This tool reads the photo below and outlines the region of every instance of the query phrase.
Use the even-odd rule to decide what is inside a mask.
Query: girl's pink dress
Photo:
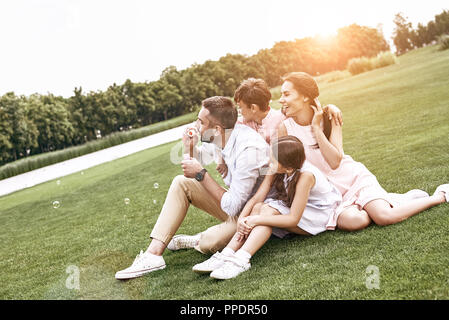
[[[380,185],[375,176],[361,163],[354,160],[348,155],[344,155],[339,167],[333,171],[322,155],[320,149],[313,147],[317,142],[313,133],[311,126],[302,126],[296,123],[291,117],[283,121],[289,135],[294,136],[301,140],[304,146],[306,158],[309,162],[322,171],[327,177],[337,188],[343,196],[343,200],[339,210],[337,210],[332,221],[328,226],[329,229],[335,229],[339,214],[347,207],[353,205],[357,205],[360,211],[369,202],[376,199],[382,199],[387,201],[393,206],[397,205],[389,195]]]

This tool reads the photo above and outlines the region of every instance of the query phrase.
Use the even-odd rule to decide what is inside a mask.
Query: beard
[[[200,141],[203,142],[208,143],[212,143],[214,140],[214,136],[206,137],[202,135],[200,138]]]
[[[209,129],[204,132],[200,134],[200,141],[202,142],[211,143],[213,142],[215,137],[214,135],[215,131],[211,129]]]

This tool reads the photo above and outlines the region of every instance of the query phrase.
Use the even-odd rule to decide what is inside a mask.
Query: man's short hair
[[[215,96],[206,99],[202,101],[202,106],[210,112],[209,116],[213,122],[214,121],[225,129],[232,129],[237,121],[238,111],[231,99],[226,97],[220,96]]]
[[[261,79],[250,78],[243,81],[237,89],[234,95],[234,99],[237,103],[242,101],[249,106],[252,104],[257,104],[262,112],[268,110],[270,101],[272,96],[270,91],[265,81]]]

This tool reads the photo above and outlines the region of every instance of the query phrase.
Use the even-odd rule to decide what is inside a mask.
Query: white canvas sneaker
[[[192,236],[188,235],[177,235],[173,237],[167,246],[167,249],[174,251],[182,249],[187,249],[194,248],[198,243],[200,239],[200,234],[197,234]]]
[[[207,260],[201,263],[195,265],[192,269],[194,272],[201,273],[209,273],[217,269],[222,266],[225,262],[225,260],[226,256],[219,252],[217,252],[213,255]]]
[[[413,189],[409,191],[404,194],[410,199],[416,199],[420,198],[429,197],[429,194],[426,192],[422,190],[418,189]]]
[[[411,200],[427,197],[429,197],[428,193],[422,190],[418,189],[413,189],[403,194],[393,193],[389,193],[389,199],[391,200],[395,203],[399,205],[403,205],[407,203]]]
[[[210,277],[221,280],[225,280],[237,277],[241,273],[250,269],[251,265],[249,262],[245,262],[240,259],[236,257],[225,257],[225,262],[222,266],[215,270],[210,274]]]
[[[158,256],[145,252],[144,254],[141,249],[139,256],[137,255],[132,265],[124,270],[119,271],[115,274],[115,278],[120,280],[136,278],[153,271],[164,269],[166,266],[165,262],[162,256]]]
[[[444,193],[446,202],[449,202],[449,184],[444,184],[439,186],[438,186],[434,193],[435,196],[438,192],[442,192]]]

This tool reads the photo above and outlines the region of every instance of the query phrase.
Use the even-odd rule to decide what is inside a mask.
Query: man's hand
[[[190,150],[190,145],[193,144],[193,146],[197,145],[198,143],[199,138],[198,135],[198,130],[197,128],[192,126],[193,127],[187,127],[184,131],[182,138],[182,140],[185,150]],[[191,136],[189,133],[189,132],[192,134]]]
[[[190,178],[195,178],[196,174],[202,170],[203,168],[203,166],[195,159],[189,159],[187,160],[183,160],[181,163],[182,169],[185,177]]]

